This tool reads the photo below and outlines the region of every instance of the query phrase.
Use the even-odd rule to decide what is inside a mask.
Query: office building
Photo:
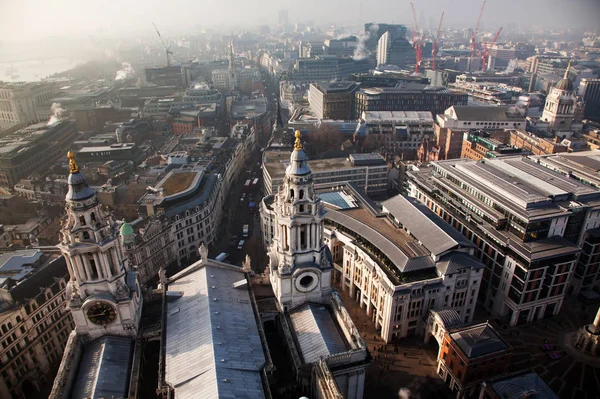
[[[155,67],[145,68],[145,72],[146,82],[158,86],[174,86],[180,88],[188,88],[190,81],[185,72],[185,68],[179,65],[170,65],[172,66],[160,67]]]
[[[394,65],[403,68],[408,68],[414,66],[416,59],[416,52],[412,45],[403,37],[394,37],[392,33],[388,31],[383,34],[379,40],[377,46],[377,65]]]
[[[369,88],[356,91],[355,96],[355,115],[361,115],[366,111],[422,111],[431,112],[435,114],[442,113],[448,108],[454,105],[467,105],[468,97],[466,93],[452,90],[441,87],[430,86],[414,83],[403,83],[393,88]]]
[[[92,163],[97,162],[104,163],[111,160],[130,160],[135,162],[144,155],[143,151],[133,143],[118,143],[107,146],[85,147],[78,150],[77,153],[78,159],[83,163]]]
[[[600,170],[600,154],[596,151],[586,151],[588,152],[564,153],[550,155],[530,156],[532,160],[542,166],[587,185],[600,189],[600,179],[597,172]],[[579,257],[568,292],[575,295],[579,294],[582,290],[597,290],[600,286],[600,260],[596,258],[595,253],[600,250],[600,236],[595,228],[583,233],[579,243],[582,249],[582,252]]]
[[[511,108],[500,106],[483,106],[479,107],[453,106],[444,111],[444,113],[436,115],[436,124],[435,129],[436,141],[440,150],[439,159],[451,159],[460,158],[462,150],[464,133],[470,130],[484,130],[489,133],[492,137],[504,143],[508,140],[509,134],[505,129],[525,129],[526,125],[526,121],[524,117],[518,113],[513,112]],[[518,145],[511,143],[512,146],[520,147]]]
[[[407,173],[409,193],[437,213],[478,247],[476,253],[486,266],[479,301],[484,309],[513,326],[556,315],[560,311],[577,263],[581,238],[586,231],[597,227],[600,223],[600,191],[568,177],[563,176],[523,157],[507,157],[480,161],[462,160],[440,161]]]
[[[365,43],[366,50],[370,52],[374,57],[377,52],[377,48],[379,40],[386,32],[390,32],[393,38],[406,38],[407,32],[407,26],[398,24],[376,23],[366,23],[364,26],[364,33],[367,39]]]
[[[336,82],[332,83],[320,82],[311,84],[308,95],[311,111],[318,119],[348,120],[353,119],[353,112],[354,94],[359,85],[354,82]]]
[[[324,215],[324,236],[334,263],[332,281],[356,300],[372,319],[375,328],[379,330],[382,338],[387,342],[422,334],[425,317],[430,309],[446,308],[455,310],[460,321],[468,323],[472,320],[482,274],[483,265],[471,256],[474,246],[450,226],[418,202],[398,196],[383,202],[381,208],[374,206],[350,185],[344,185],[338,190],[323,192],[318,195],[326,211]],[[273,196],[266,196],[260,206],[265,243],[273,242],[273,220],[274,207]]]
[[[60,92],[56,83],[44,83],[40,82],[32,83],[6,83],[2,82],[0,85],[0,126],[4,125],[7,126],[37,122],[40,120],[37,114],[37,109],[41,107],[46,107],[50,110],[50,105],[45,105]]]
[[[271,199],[271,207],[261,206],[261,219],[271,221],[273,236],[268,252],[269,261],[266,273],[273,289],[275,305],[281,314],[279,322],[293,367],[296,380],[314,397],[363,398],[365,374],[368,361],[368,354],[365,342],[353,323],[338,295],[332,288],[332,270],[331,253],[325,241],[324,230],[324,220],[325,213],[321,200],[314,192],[313,181],[300,138],[300,132],[296,131],[295,145],[285,172],[285,181],[276,195],[267,197]],[[315,345],[315,341],[325,343]]]
[[[325,53],[330,56],[349,57],[353,56],[359,44],[358,38],[355,36],[350,36],[350,37],[338,39],[328,39],[324,41],[324,45]]]
[[[514,104],[523,92],[522,87],[511,86],[503,83],[481,82],[471,82],[461,81],[457,78],[456,83],[449,83],[448,87],[456,90],[460,90],[469,94],[469,104],[478,106],[485,105],[505,105]]]
[[[489,69],[495,69],[503,70],[508,67],[511,61],[517,58],[516,54],[516,50],[514,47],[508,48],[502,47],[504,46],[494,45],[489,50],[489,57],[493,58],[493,63],[489,63]]]
[[[473,397],[480,392],[481,382],[487,378],[504,374],[508,371],[512,349],[508,343],[503,340],[490,324],[486,323],[460,328],[452,329],[446,333],[440,348],[438,359],[438,375],[448,384],[451,391],[456,393],[456,398]]]
[[[524,130],[527,124],[525,117],[511,107],[505,106],[482,106],[478,107],[458,106],[452,106],[436,116],[436,122],[442,128],[448,128],[460,130],[480,129],[491,130],[518,129]]]
[[[51,381],[60,359],[68,337],[73,327],[73,320],[65,305],[65,289],[69,280],[69,275],[65,259],[54,253],[45,253],[37,249],[6,252],[0,255],[0,292],[2,296],[0,303],[0,341],[2,345],[0,352],[0,397],[8,399],[25,398],[40,394],[41,387]]]
[[[253,83],[260,82],[262,79],[260,72],[257,68],[252,67],[238,68],[236,67],[233,75],[229,69],[217,69],[212,71],[212,81],[215,87],[219,89],[231,89],[234,87],[241,88],[243,83],[246,82]],[[235,76],[233,80],[232,76]]]
[[[412,150],[416,150],[424,140],[433,140],[435,123],[431,112],[403,111],[369,111],[362,114],[362,119],[366,125],[368,138],[376,143],[376,148],[385,147],[388,149]]]
[[[582,79],[579,86],[579,94],[583,99],[585,105],[584,116],[586,119],[590,119],[600,123],[600,79]]]
[[[303,58],[296,60],[292,70],[288,73],[288,79],[295,83],[310,83],[322,81],[328,82],[334,80],[342,80],[350,78],[352,74],[367,72],[374,67],[373,63],[370,59],[356,60],[352,58],[334,57],[318,56],[314,58]]]
[[[64,149],[69,147],[76,139],[78,134],[77,127],[74,121],[62,120],[52,125],[41,123],[32,125],[0,138],[0,186],[8,190],[12,190],[14,185],[21,179],[35,173],[43,173],[63,155]]]
[[[382,156],[378,154],[352,154],[347,158],[335,158],[307,161],[307,165],[311,168],[315,190],[327,190],[346,183],[351,183],[370,196],[385,194],[387,190],[387,164]],[[265,194],[276,194],[284,181],[285,171],[288,165],[286,151],[270,151],[266,150],[263,155],[263,173]]]

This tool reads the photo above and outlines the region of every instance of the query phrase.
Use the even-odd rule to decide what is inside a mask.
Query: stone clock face
[[[96,302],[88,308],[86,312],[87,318],[93,323],[99,325],[106,325],[112,323],[116,318],[116,309],[111,305],[107,303],[103,302]]]

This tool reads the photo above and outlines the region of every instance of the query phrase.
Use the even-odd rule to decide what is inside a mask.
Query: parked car
[[[242,249],[245,242],[245,240],[240,240],[238,244],[237,249],[240,250]]]

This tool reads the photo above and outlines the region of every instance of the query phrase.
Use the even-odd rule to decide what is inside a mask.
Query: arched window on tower
[[[303,199],[304,197],[304,190],[302,189],[300,189],[299,194],[299,199]]]
[[[84,216],[83,215],[79,217],[79,221],[82,226],[85,226],[86,225],[86,221]]]
[[[86,231],[85,231],[82,233],[83,239],[87,239],[86,240],[90,238],[90,236],[88,232]]]
[[[96,219],[95,214],[93,211],[90,216],[90,217],[92,224],[95,224],[96,223]]]
[[[92,280],[95,280],[99,278],[97,266],[94,259],[91,257],[89,258],[88,258],[90,266],[92,276]]]
[[[290,198],[293,199],[295,198],[295,194],[294,189],[291,189],[290,192]]]

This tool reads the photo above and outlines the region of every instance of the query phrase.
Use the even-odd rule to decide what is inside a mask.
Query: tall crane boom
[[[503,28],[501,26],[495,35],[492,41],[489,45],[485,45],[482,51],[481,58],[482,71],[486,71],[487,63],[488,56],[491,49],[495,44],[496,43]]]
[[[476,48],[476,38],[483,13],[486,2],[486,0],[484,0],[480,10],[475,29],[472,34],[471,43],[471,47],[472,51],[471,53],[471,57],[474,57]]]
[[[436,68],[437,57],[438,49],[439,37],[442,25],[444,15],[444,11],[443,10],[441,16],[437,31],[435,40],[433,44],[432,59],[432,69],[435,70]]]
[[[415,71],[418,75],[422,56],[422,41],[420,35],[416,14],[415,8],[413,2],[410,2],[411,6],[414,20],[413,37],[413,45],[415,49],[416,54],[416,58]]]
[[[166,52],[167,67],[168,66],[170,66],[170,55],[172,55],[174,53],[170,51],[170,46],[167,46],[159,31],[154,23],[152,23],[161,42]]]

